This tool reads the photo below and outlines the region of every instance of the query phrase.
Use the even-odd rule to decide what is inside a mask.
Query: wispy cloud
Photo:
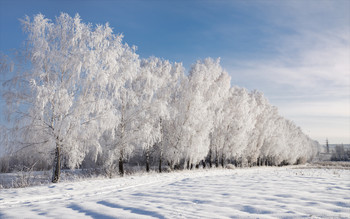
[[[268,30],[276,34],[266,40],[274,54],[261,55],[259,59],[226,60],[226,67],[233,77],[232,82],[253,89],[262,90],[274,105],[278,105],[281,114],[293,120],[310,134],[314,138],[323,143],[323,139],[332,136],[334,142],[341,141],[345,143],[350,142],[350,21],[349,2],[337,1],[293,1],[286,4],[268,4],[268,12],[273,5],[277,12],[267,15],[267,19],[273,28]],[[267,8],[265,4],[262,8]]]
[[[349,85],[350,79],[350,62],[349,64],[350,57],[349,42],[343,42],[341,41],[329,43],[323,40],[322,44],[325,45],[321,48],[313,46],[311,43],[305,43],[303,49],[299,47],[297,52],[292,51],[292,49],[287,49],[291,46],[286,43],[284,49],[285,53],[279,53],[278,56],[273,57],[266,60],[250,61],[246,61],[238,63],[234,61],[233,64],[243,70],[247,75],[252,76],[261,77],[273,83],[288,85],[297,88],[310,90],[309,89],[323,90],[323,92],[331,91],[331,93],[335,91],[339,92],[339,94],[344,94]],[[315,43],[322,43],[315,38]],[[309,40],[304,38],[304,42]],[[333,88],[338,88],[334,90]]]

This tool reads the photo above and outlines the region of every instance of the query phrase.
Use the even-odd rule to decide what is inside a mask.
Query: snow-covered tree
[[[94,71],[98,71],[95,87],[95,99],[100,100],[102,106],[104,106],[105,118],[101,124],[100,129],[101,138],[99,142],[103,150],[103,154],[104,164],[107,169],[115,168],[116,163],[118,162],[119,172],[122,176],[124,173],[124,163],[131,154],[133,150],[137,136],[138,127],[136,114],[141,110],[138,108],[139,101],[138,97],[133,88],[133,80],[139,72],[140,66],[140,60],[135,52],[135,48],[131,48],[126,44],[122,44],[123,35],[114,35],[110,27],[108,25],[104,26],[98,26],[95,32],[100,33],[93,35],[93,44],[91,44],[93,50],[103,51],[92,55],[92,62],[95,67]]]
[[[177,136],[174,147],[181,153],[185,165],[189,168],[190,165],[197,164],[208,154],[210,142],[209,134],[214,127],[214,121],[219,120],[216,116],[221,109],[222,101],[229,89],[230,83],[230,78],[226,72],[221,68],[219,59],[214,61],[211,58],[200,61],[193,65],[189,73],[188,80],[184,81],[179,100],[177,105],[179,114],[176,120],[176,131],[172,132]]]
[[[109,55],[104,49],[105,44],[109,45],[116,41],[120,43],[120,38],[113,36],[108,25],[92,29],[91,25],[82,23],[78,15],[73,18],[66,14],[62,14],[53,22],[39,14],[34,17],[33,22],[28,16],[23,22],[24,28],[28,35],[26,55],[30,62],[24,64],[24,69],[19,69],[18,74],[12,80],[10,84],[13,88],[6,94],[8,106],[12,107],[16,120],[17,118],[18,139],[22,146],[37,146],[41,152],[47,153],[49,157],[54,150],[53,177],[52,182],[59,182],[61,162],[62,158],[67,167],[74,168],[79,166],[89,151],[98,151],[99,145],[96,134],[96,129],[99,125],[99,121],[107,111],[105,99],[101,98],[98,91],[104,88],[106,77],[102,72],[110,67],[111,62],[103,63],[101,57]],[[120,49],[116,46],[115,50]]]
[[[162,134],[161,147],[159,151],[159,160],[162,161],[163,159],[167,161],[171,169],[178,165],[183,156],[183,146],[181,137],[183,132],[183,117],[185,108],[182,107],[183,99],[182,99],[184,87],[188,84],[188,79],[184,73],[184,69],[181,64],[176,64],[172,73],[172,78],[169,82],[166,92],[167,102],[168,118],[162,122]]]
[[[144,152],[146,164],[146,170],[149,171],[150,165],[150,153],[152,148],[156,145],[157,155],[159,158],[159,171],[161,171],[163,147],[162,143],[163,133],[163,121],[167,120],[170,116],[169,103],[174,87],[177,82],[179,74],[182,70],[182,66],[176,63],[172,64],[168,61],[153,57],[148,59],[142,60],[140,73],[133,83],[133,87],[138,94],[140,100],[139,105],[141,109],[138,115],[138,120],[141,124],[141,136],[142,134],[140,145]]]

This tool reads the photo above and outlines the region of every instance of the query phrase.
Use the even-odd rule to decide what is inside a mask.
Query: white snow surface
[[[238,169],[231,170],[225,169],[197,170],[157,174],[158,173],[141,174],[111,179],[99,179],[74,182],[66,182],[50,185],[16,189],[0,189],[0,218],[304,218],[350,218],[350,169],[301,169],[293,167],[258,167],[260,168]]]

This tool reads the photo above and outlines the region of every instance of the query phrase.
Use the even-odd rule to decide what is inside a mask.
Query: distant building
[[[319,155],[319,160],[322,161],[332,161],[330,160],[337,161],[350,161],[350,144],[329,144],[328,140],[326,140],[326,144],[321,146],[321,149]]]

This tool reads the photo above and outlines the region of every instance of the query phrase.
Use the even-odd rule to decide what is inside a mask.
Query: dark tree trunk
[[[124,161],[123,163],[124,159],[123,150],[120,151],[119,164],[119,172],[120,176],[124,176],[124,165],[123,167]]]
[[[190,169],[190,161],[188,159],[187,164],[187,169]]]
[[[170,166],[171,171],[175,170],[174,169],[174,162],[172,161],[168,161],[168,165]]]
[[[162,170],[162,155],[161,153],[159,160],[159,171],[161,174]]]
[[[218,151],[216,148],[215,161],[215,165],[218,169],[219,165],[219,160],[218,155]]]
[[[150,170],[149,155],[149,148],[147,148],[146,151],[146,171],[149,172]]]
[[[55,152],[55,156],[53,166],[53,170],[52,183],[58,183],[60,179],[61,165],[60,160],[61,162],[61,155],[60,151],[61,149],[59,144],[57,142]]]
[[[224,153],[222,153],[221,162],[221,166],[224,167],[224,162],[225,164],[224,160],[225,161]]]
[[[123,161],[120,157],[119,162],[119,173],[122,177],[124,174]]]
[[[203,168],[206,168],[206,164],[205,160],[202,160],[202,164]]]
[[[210,147],[209,154],[209,167],[212,168],[212,150]]]
[[[146,172],[149,172],[150,170],[150,166],[148,160],[146,163]]]

